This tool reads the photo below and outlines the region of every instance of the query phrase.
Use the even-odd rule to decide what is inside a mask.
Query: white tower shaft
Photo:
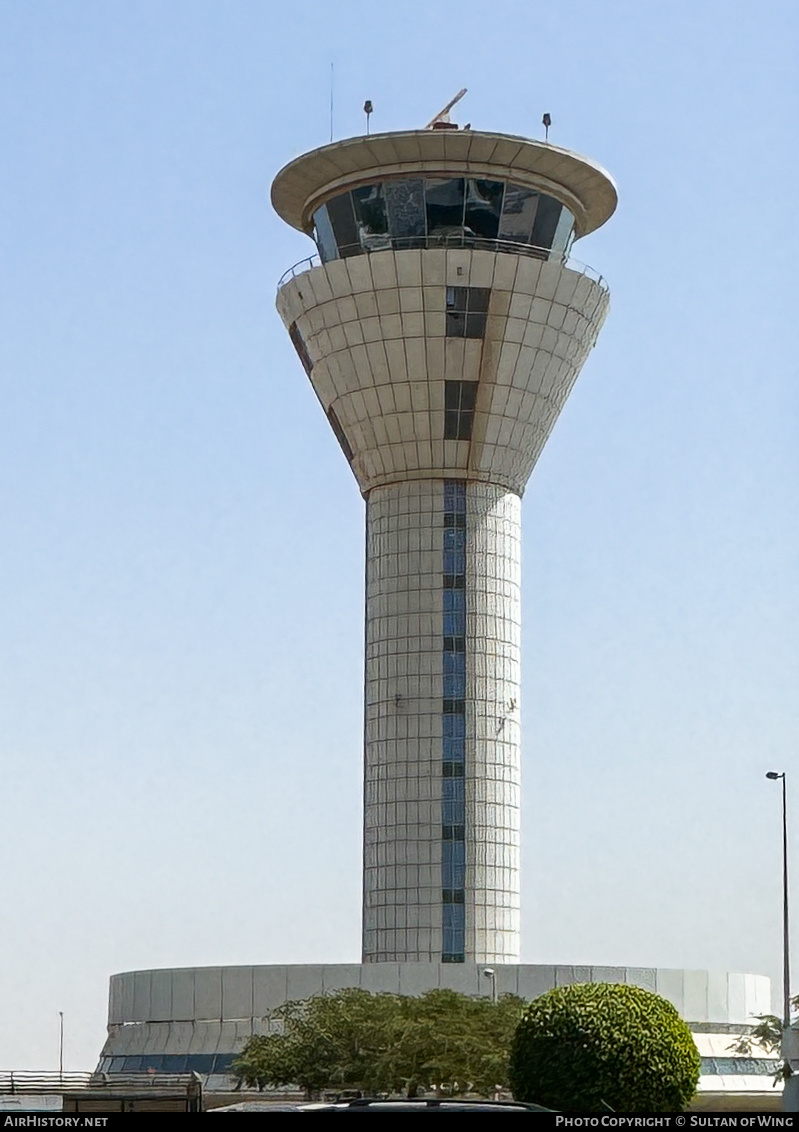
[[[367,557],[364,838],[364,961],[456,961],[466,953],[483,962],[519,962],[519,827],[520,499],[502,488],[456,480],[417,480],[372,490],[367,504]]]

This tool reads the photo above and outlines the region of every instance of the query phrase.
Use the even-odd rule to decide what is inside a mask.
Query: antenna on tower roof
[[[330,69],[330,102],[329,107],[330,143],[333,143],[333,133],[334,93],[334,65],[331,60]]]
[[[457,125],[452,124],[450,121],[449,112],[462,98],[467,92],[467,88],[463,88],[438,112],[424,128],[426,129],[447,128],[452,128],[457,129]]]

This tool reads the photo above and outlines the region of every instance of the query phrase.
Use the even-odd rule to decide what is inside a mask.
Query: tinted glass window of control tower
[[[398,179],[358,187],[330,199],[314,213],[315,238],[322,262],[381,250],[435,247],[484,247],[496,251],[504,248],[542,258],[562,258],[568,251],[573,235],[574,219],[572,213],[555,198],[523,186],[487,179],[430,177]]]

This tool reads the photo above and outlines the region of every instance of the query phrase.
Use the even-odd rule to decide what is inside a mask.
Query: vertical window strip
[[[308,351],[303,337],[295,320],[289,327],[289,335],[291,341],[307,375],[310,376],[313,368],[313,364]]]
[[[442,651],[443,656],[442,783],[442,962],[461,963],[465,961],[465,750],[466,731],[465,710],[466,686],[466,486],[464,481],[444,481],[444,528],[442,546],[443,613],[444,617]]]
[[[347,439],[334,408],[331,406],[327,411],[328,420],[344,454],[350,464],[354,461],[354,453]]]
[[[490,288],[466,287],[446,287],[446,336],[451,337],[481,338],[485,336],[487,315],[491,292]]]
[[[445,388],[444,439],[471,440],[475,408],[478,383],[474,381],[446,380]]]

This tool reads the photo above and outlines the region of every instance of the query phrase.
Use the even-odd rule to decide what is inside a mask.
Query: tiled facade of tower
[[[306,261],[280,281],[278,310],[367,502],[363,961],[516,963],[519,959],[520,645],[520,499],[529,475],[604,320],[609,296],[602,279],[567,258],[573,239],[603,224],[615,207],[615,188],[606,173],[583,158],[551,146],[496,134],[436,129],[352,139],[309,153],[284,168],[273,185],[273,203],[283,219],[315,237],[321,261]]]

